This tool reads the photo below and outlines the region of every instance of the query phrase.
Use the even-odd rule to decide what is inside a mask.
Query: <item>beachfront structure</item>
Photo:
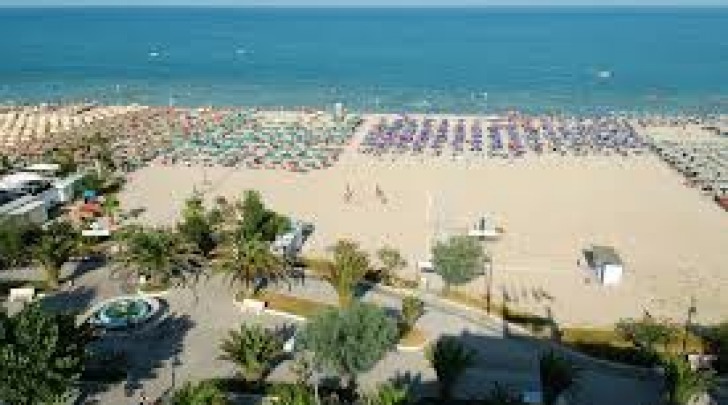
[[[593,246],[585,252],[586,257],[589,267],[594,273],[598,281],[603,285],[616,285],[620,284],[624,272],[623,263],[619,255],[613,247],[609,246]]]
[[[299,254],[307,238],[313,230],[313,226],[312,224],[299,221],[292,221],[291,224],[290,230],[283,234],[278,236],[272,244],[271,249],[272,252],[281,256],[289,257],[293,257]]]
[[[0,145],[3,149],[12,151],[31,144],[36,144],[40,147],[59,134],[66,136],[71,132],[92,123],[140,109],[140,106],[100,106],[92,104],[73,104],[69,105],[49,105],[9,107],[0,111]]]
[[[60,178],[39,174],[35,171],[22,171],[3,176],[0,180],[0,218],[12,218],[40,225],[49,220],[51,210],[58,206],[72,201],[75,196],[76,184],[82,179],[83,175],[79,173]]]
[[[717,198],[728,197],[728,141],[717,139],[712,140],[696,141],[689,142],[665,141],[655,142],[652,147],[660,157],[673,168],[685,176],[687,185],[694,187]]]
[[[203,117],[196,114],[183,118],[182,130],[174,137],[171,147],[162,152],[157,162],[164,164],[173,164],[238,167],[274,169],[285,169],[293,171],[304,171],[329,167],[336,162],[344,146],[349,142],[354,131],[361,121],[360,117],[348,116],[342,121],[337,121],[332,115],[321,112],[302,111],[298,112],[270,112],[251,110],[239,110],[225,111],[213,111],[211,116]]]
[[[389,153],[431,154],[435,155],[450,154],[454,156],[466,154],[486,155],[490,157],[520,157],[529,152],[540,154],[548,152],[562,154],[584,155],[593,154],[640,154],[645,151],[647,144],[627,120],[612,117],[590,118],[566,118],[511,116],[479,118],[461,118],[453,120],[448,118],[428,117],[421,118],[403,115],[392,118],[382,118],[368,131],[360,148],[360,152],[377,155]]]

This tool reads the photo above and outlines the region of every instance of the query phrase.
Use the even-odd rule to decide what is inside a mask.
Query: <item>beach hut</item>
[[[616,285],[620,284],[624,272],[622,260],[614,248],[610,246],[593,246],[585,252],[587,262],[590,268],[595,274],[597,278],[602,285]]]

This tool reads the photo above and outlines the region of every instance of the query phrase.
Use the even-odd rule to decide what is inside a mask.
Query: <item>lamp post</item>
[[[692,317],[697,313],[696,300],[694,296],[691,296],[690,305],[688,309],[683,338],[682,347],[683,354],[686,354],[687,350],[687,339],[692,321]]]
[[[486,309],[489,315],[491,312],[492,295],[493,279],[493,260],[492,256],[487,256],[484,261],[484,266],[485,268],[487,263],[487,273],[484,278],[485,285],[486,303]]]

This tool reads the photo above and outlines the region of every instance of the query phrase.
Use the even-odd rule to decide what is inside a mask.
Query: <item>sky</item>
[[[662,5],[685,6],[728,6],[728,0],[0,0],[0,7],[7,6],[101,6],[117,6],[121,5],[134,6],[176,5],[199,6],[331,6],[447,6],[523,6],[527,5],[536,6],[615,6],[619,5],[642,6],[657,6]]]

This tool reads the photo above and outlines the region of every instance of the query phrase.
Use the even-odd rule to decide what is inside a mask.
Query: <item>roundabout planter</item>
[[[93,325],[110,331],[129,330],[134,330],[147,323],[154,318],[160,313],[161,305],[159,301],[155,298],[136,295],[120,296],[106,300],[95,306],[90,310],[86,321]]]

